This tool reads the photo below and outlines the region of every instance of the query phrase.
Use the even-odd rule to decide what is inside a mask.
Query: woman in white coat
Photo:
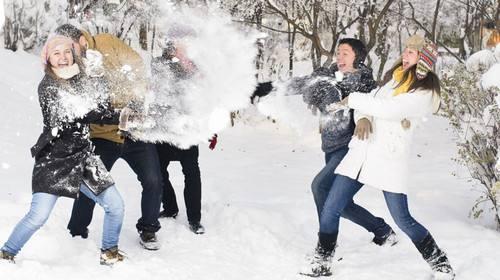
[[[339,227],[339,219],[344,208],[347,204],[362,187],[353,183],[356,179],[362,183],[382,190],[389,210],[396,223],[404,233],[408,235],[424,258],[430,265],[437,279],[454,279],[454,273],[444,252],[439,248],[428,230],[415,220],[409,213],[407,199],[407,186],[409,154],[414,128],[419,119],[430,114],[439,108],[439,79],[431,70],[437,56],[436,45],[417,34],[409,38],[401,58],[392,69],[387,72],[381,87],[368,94],[353,93],[339,103],[354,109],[356,113],[366,116],[372,123],[373,132],[368,139],[362,140],[353,138],[349,144],[349,151],[335,171],[337,176],[323,209],[321,218],[328,222],[320,223],[328,226],[320,229],[318,246],[312,268],[312,273],[319,276],[331,273],[331,260],[336,246]]]

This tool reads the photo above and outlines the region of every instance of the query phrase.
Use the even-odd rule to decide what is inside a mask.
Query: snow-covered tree
[[[67,2],[64,0],[46,0],[42,1],[32,0],[5,0],[4,7],[5,11],[4,36],[4,45],[6,49],[16,50],[20,48],[26,50],[31,50],[42,44],[45,40],[50,31],[56,28],[58,24],[61,24],[67,20],[66,13],[64,12],[67,8]]]
[[[4,9],[4,5],[3,0],[0,0],[0,30],[4,29],[3,28],[4,20],[5,20]]]
[[[498,230],[500,230],[500,167],[498,163],[499,159],[500,135],[500,83],[498,79],[500,75],[500,46],[497,46],[496,55],[491,50],[483,50],[471,56],[465,65],[459,64],[443,72],[443,98],[445,105],[443,109],[458,137],[458,162],[466,166],[471,176],[479,182],[481,193],[471,211],[471,215],[477,219],[484,211],[484,202],[493,211]]]

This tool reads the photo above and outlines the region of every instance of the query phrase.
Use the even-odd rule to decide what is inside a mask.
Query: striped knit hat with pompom
[[[419,60],[417,64],[416,74],[418,79],[420,80],[426,77],[428,72],[432,71],[434,63],[436,63],[438,54],[437,47],[431,40],[425,39],[424,45],[420,51],[419,49]]]
[[[418,80],[424,79],[427,75],[427,73],[432,71],[434,64],[436,63],[438,54],[437,47],[432,41],[419,35],[414,35],[407,39],[406,44],[406,48],[410,48],[413,49],[418,50],[419,54],[419,59],[417,63],[416,75]]]

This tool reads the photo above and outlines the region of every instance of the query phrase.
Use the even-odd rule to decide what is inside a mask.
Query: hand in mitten
[[[85,66],[85,70],[86,74],[90,77],[101,77],[104,75],[103,58],[102,54],[99,52],[95,50],[87,50],[86,53],[86,58],[82,59]]]
[[[118,128],[122,131],[128,131],[128,124],[130,117],[133,113],[133,110],[127,107],[125,107],[121,110],[119,118],[119,123]]]
[[[370,121],[366,118],[361,118],[356,124],[354,132],[354,135],[358,137],[358,139],[363,140],[368,139],[370,133],[372,133],[372,126]]]
[[[209,141],[210,145],[209,143],[209,149],[212,150],[216,147],[218,135],[216,134],[214,134],[212,138]]]

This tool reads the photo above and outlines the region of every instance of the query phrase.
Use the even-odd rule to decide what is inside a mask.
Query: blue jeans
[[[326,165],[316,176],[313,181],[311,187],[317,210],[319,221],[320,219],[320,233],[322,228],[327,229],[331,228],[330,222],[327,218],[322,221],[321,217],[323,209],[324,209],[326,200],[334,187],[333,183],[337,175],[334,172],[336,168],[345,156],[348,150],[347,146],[343,148],[330,153],[326,153],[325,156]],[[354,203],[352,199],[347,203],[341,215],[343,217],[363,227],[368,231],[373,233],[378,237],[382,237],[386,235],[391,231],[391,227],[381,218],[373,216],[372,214],[362,207]],[[362,184],[354,180],[350,182],[354,188],[361,187]]]
[[[49,217],[52,210],[59,196],[51,194],[38,192],[33,194],[30,210],[21,221],[17,224],[6,243],[4,245],[1,250],[5,251],[13,255],[17,254],[36,231],[43,226]],[[103,226],[102,245],[102,249],[108,249],[118,245],[119,237],[121,230],[124,213],[124,203],[119,193],[114,185],[108,188],[97,196],[84,184],[79,188],[83,194],[96,202],[103,207],[105,213]]]
[[[337,174],[331,191],[328,196],[325,203],[320,220],[320,232],[328,234],[338,234],[339,228],[339,220],[343,211],[350,205],[355,194],[361,189],[362,185],[350,178],[342,175]],[[418,242],[424,239],[429,233],[424,227],[413,218],[409,212],[407,200],[407,196],[405,194],[383,191],[386,203],[392,216],[399,228],[409,236],[412,241]]]
[[[140,231],[156,232],[161,228],[158,218],[160,212],[163,181],[157,152],[155,144],[138,141],[133,141],[127,138],[123,144],[116,143],[108,140],[96,138],[91,140],[95,147],[94,153],[100,157],[109,172],[117,160],[121,158],[125,160],[135,173],[142,186],[141,201],[141,210],[142,216],[137,220],[136,228]],[[90,199],[85,196],[81,196],[74,202],[70,220],[68,224],[68,228],[72,234],[81,234],[87,231],[92,219],[95,203]]]

